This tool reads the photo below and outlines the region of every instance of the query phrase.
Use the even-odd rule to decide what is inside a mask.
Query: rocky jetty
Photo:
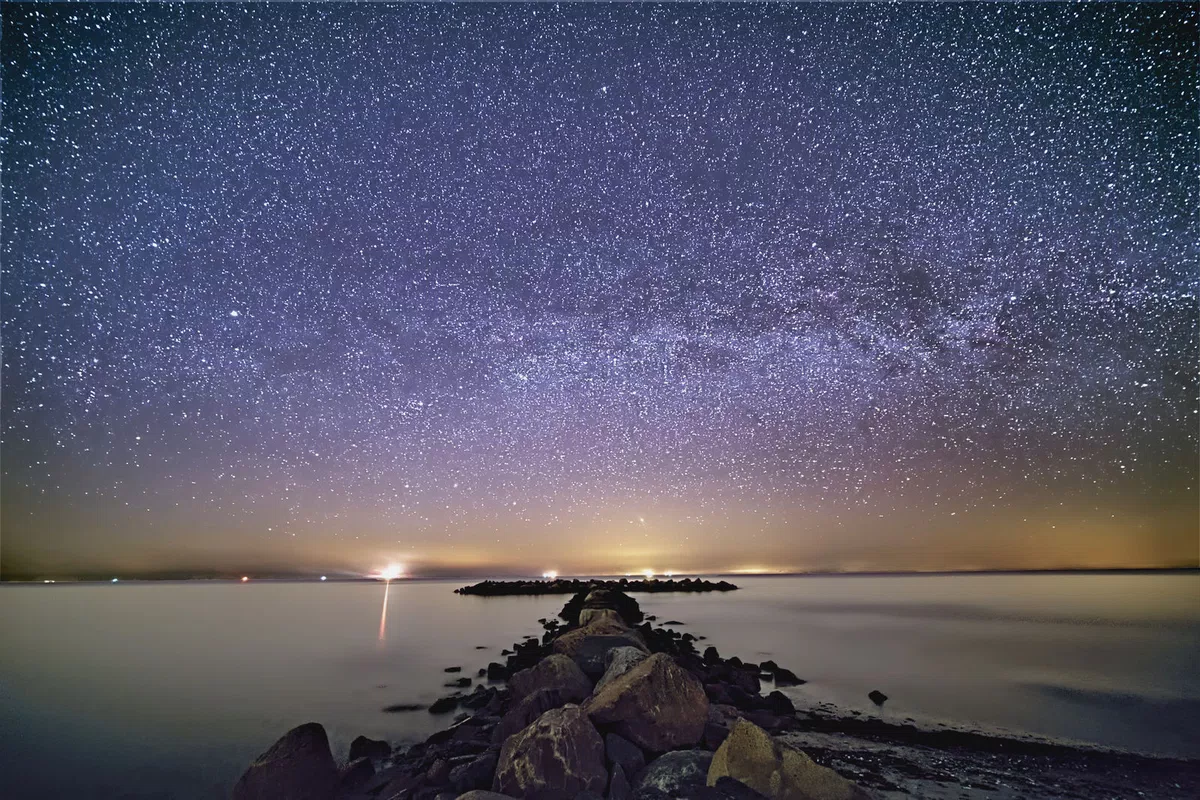
[[[488,596],[566,594],[583,595],[594,589],[603,589],[626,593],[700,592],[718,591],[723,592],[737,590],[737,586],[724,580],[715,582],[698,578],[668,579],[647,579],[591,580],[562,578],[551,580],[531,580],[485,581],[455,590],[458,594]]]
[[[920,732],[916,728],[795,711],[791,698],[775,689],[763,694],[763,682],[794,686],[804,681],[772,661],[751,664],[709,648],[696,652],[698,636],[652,625],[633,598],[609,582],[583,587],[566,603],[559,620],[542,620],[544,636],[515,643],[503,663],[493,661],[479,671],[491,681],[507,680],[507,687],[485,684],[438,699],[430,712],[461,710],[452,726],[411,747],[391,749],[386,743],[358,737],[345,764],[335,764],[323,727],[312,722],[289,732],[250,766],[234,788],[234,800],[301,798],[305,800],[560,800],[856,800],[903,797],[1024,798],[1083,796],[1185,798],[1200,786],[1196,764],[1118,754],[1103,762],[1081,750],[996,738],[974,741],[945,731]],[[997,794],[996,778],[1007,765],[1021,792]],[[1054,783],[1043,792],[1033,782],[1038,770],[1055,772]],[[1097,783],[1090,772],[1103,763],[1108,780]],[[955,759],[960,775],[945,772],[949,759]]]

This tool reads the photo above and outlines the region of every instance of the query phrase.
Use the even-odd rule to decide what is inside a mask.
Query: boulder
[[[556,689],[539,689],[510,707],[504,715],[492,736],[492,741],[501,744],[510,736],[522,730],[547,711],[567,705],[570,701],[562,695],[561,691]]]
[[[232,800],[277,800],[282,797],[291,800],[325,800],[333,796],[339,781],[339,775],[324,728],[319,723],[307,723],[289,731],[256,760],[243,774],[233,788]]]
[[[609,652],[615,649],[628,647],[648,653],[648,649],[637,634],[631,631],[617,634],[586,635],[572,639],[564,649],[570,649],[568,654],[589,678],[600,679],[606,670]],[[569,634],[555,641],[555,649],[558,650],[559,642],[571,635]]]
[[[780,687],[801,685],[807,682],[796,676],[796,674],[786,668],[776,667],[773,671],[774,678],[776,685]]]
[[[513,674],[508,682],[514,699],[519,700],[540,689],[556,689],[565,698],[564,702],[580,702],[588,697],[592,691],[592,683],[575,662],[569,657],[559,654],[554,654],[544,658],[532,667]]]
[[[761,728],[743,719],[735,724],[729,736],[714,754],[707,775],[707,785],[714,786],[721,777],[733,778],[774,800],[869,800],[869,795],[856,784],[842,777],[832,770],[817,764],[803,752],[772,738]]]
[[[605,768],[604,743],[583,709],[573,704],[545,712],[534,723],[504,741],[492,789],[501,793],[530,800],[552,800],[574,796],[582,791],[604,792],[609,775]]]
[[[438,714],[447,713],[457,708],[460,703],[461,698],[457,696],[446,696],[436,700],[429,706],[428,711],[432,714]]]
[[[370,758],[366,757],[362,757],[349,761],[339,772],[339,793],[345,793],[355,791],[366,783],[375,773],[374,767]]]
[[[582,612],[586,609],[615,611],[624,625],[636,625],[643,621],[643,615],[636,600],[618,588],[598,588],[576,593],[558,615],[572,625],[585,624],[581,619]]]
[[[378,760],[386,758],[391,755],[391,747],[387,742],[380,740],[374,740],[364,736],[359,736],[351,742],[347,761],[352,762],[363,757]]]
[[[659,752],[694,745],[701,739],[707,719],[709,702],[703,687],[696,678],[675,664],[669,655],[658,653],[647,658],[607,684],[587,702],[586,709],[593,722],[623,736],[645,750]]]
[[[579,619],[579,625],[586,626],[594,622],[601,621],[610,622],[627,627],[625,622],[620,615],[615,609],[607,608],[588,608],[586,607],[580,610]]]
[[[609,650],[606,654],[606,667],[602,677],[595,685],[597,690],[645,659],[648,655],[645,651],[635,647],[621,646]]]
[[[698,750],[681,750],[666,753],[650,763],[636,779],[634,797],[660,792],[669,797],[687,794],[700,787],[705,786],[714,754],[706,751]]]
[[[487,751],[470,761],[454,767],[449,774],[449,780],[454,790],[460,793],[491,786],[498,762],[499,751],[494,749]]]
[[[882,706],[887,700],[888,696],[877,690],[872,690],[868,695],[868,697],[872,702],[878,706]]]
[[[610,774],[608,794],[607,795],[608,800],[630,800],[632,793],[632,789],[622,767],[618,764],[613,766]]]
[[[495,662],[491,662],[487,665],[486,674],[488,680],[493,681],[506,680],[510,674],[510,670],[503,664]]]
[[[637,776],[646,765],[645,756],[639,747],[628,740],[616,734],[610,733],[604,736],[606,760],[610,767],[619,765],[627,778],[631,776]]]
[[[793,702],[783,693],[776,690],[768,694],[766,698],[767,706],[768,710],[778,715],[785,715],[794,713],[795,710]]]
[[[483,790],[472,790],[458,796],[456,800],[513,800],[510,796],[491,791]]]

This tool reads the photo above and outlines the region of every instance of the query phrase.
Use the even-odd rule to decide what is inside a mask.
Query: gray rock
[[[647,657],[647,653],[639,648],[624,646],[609,649],[606,655],[606,667],[603,675],[597,683],[595,689],[598,690],[609,682],[623,674]]]
[[[644,753],[638,746],[617,734],[610,733],[605,736],[606,761],[610,766],[619,765],[627,778],[631,776],[637,776],[645,766],[646,762]]]
[[[490,787],[497,767],[499,755],[498,750],[489,750],[468,763],[454,767],[450,772],[449,777],[451,784],[456,792],[463,792]]]
[[[541,689],[557,689],[567,702],[580,702],[588,697],[592,692],[592,682],[570,657],[560,654],[554,654],[544,658],[532,667],[516,672],[508,681],[514,699],[519,700]]]
[[[339,775],[324,728],[319,723],[307,723],[289,731],[255,761],[243,774],[235,785],[232,794],[233,800],[277,800],[282,797],[291,800],[326,800],[333,796],[339,781]]]
[[[606,671],[610,652],[617,649],[636,649],[648,654],[647,650],[632,632],[608,635],[595,635],[585,637],[578,642],[571,656],[585,674],[591,678],[598,679],[602,678]]]
[[[639,798],[645,795],[653,796],[653,792],[660,792],[669,797],[674,797],[706,785],[708,773],[714,754],[704,750],[680,750],[666,753],[650,763],[637,778],[634,791],[634,798]]]
[[[629,800],[632,796],[632,789],[623,769],[619,764],[615,764],[612,768],[610,775],[608,795],[608,800]]]
[[[513,800],[510,796],[491,791],[483,790],[472,790],[458,796],[457,800]]]

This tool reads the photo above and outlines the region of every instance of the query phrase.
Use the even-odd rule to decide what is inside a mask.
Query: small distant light
[[[325,581],[327,580],[327,576],[322,575],[320,578],[321,581]]]
[[[403,573],[403,566],[394,563],[389,565],[379,573],[379,578],[386,581],[390,581],[399,578]]]
[[[241,579],[242,582],[248,582],[249,578],[248,576],[243,576]]]
[[[240,312],[236,310],[232,310],[228,313],[230,317],[238,317],[240,316]]]
[[[645,578],[650,579],[654,579],[655,574],[652,570],[648,569],[643,572]]]
[[[553,581],[557,579],[558,575],[556,571],[551,570],[543,573],[542,578]]]
[[[113,583],[118,583],[119,579],[114,577],[111,581]]]
[[[48,579],[43,581],[45,585],[46,584],[51,584],[55,582],[54,580],[48,580]]]

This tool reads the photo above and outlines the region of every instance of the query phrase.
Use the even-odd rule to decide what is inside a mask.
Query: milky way
[[[752,562],[789,566],[953,566],[913,532],[943,529],[970,554],[995,535],[1008,555],[1070,529],[1076,562],[1142,563],[1196,553],[1197,409],[1197,11],[1174,5],[666,7],[605,6],[3,6],[3,426],[4,556],[9,573],[71,560],[149,568],[181,551],[368,566],[391,553],[424,565],[639,568],[647,557],[714,570]],[[839,555],[839,532],[854,529],[857,550]],[[1087,538],[1114,518],[1120,530]]]

